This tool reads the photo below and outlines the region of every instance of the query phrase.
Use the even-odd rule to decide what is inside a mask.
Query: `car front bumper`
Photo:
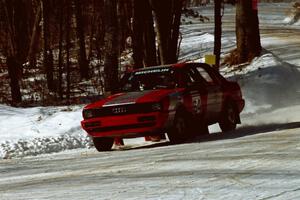
[[[154,113],[140,114],[136,114],[117,116],[111,116],[95,118],[84,120],[81,123],[82,128],[92,137],[120,137],[124,138],[137,137],[143,136],[150,135],[154,133],[163,133],[164,130],[166,130],[168,122],[168,113],[158,112],[152,112]]]

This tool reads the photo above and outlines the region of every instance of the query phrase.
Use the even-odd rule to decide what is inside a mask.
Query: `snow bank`
[[[271,111],[275,109],[293,105],[300,103],[300,73],[296,66],[282,62],[276,57],[270,53],[267,53],[253,60],[250,64],[243,67],[229,68],[225,68],[221,71],[230,79],[239,82],[245,99],[246,99],[246,105],[243,114],[251,114],[261,112]]]
[[[12,139],[20,139],[25,137],[30,138],[50,136],[58,136],[62,134],[75,132],[75,131],[80,129],[80,125],[81,113],[82,107],[78,106],[66,107],[46,107],[24,108],[15,108],[7,106],[0,105],[0,132],[1,136],[0,141]]]
[[[55,107],[18,108],[2,105],[0,105],[0,159],[18,158],[28,156],[33,156],[52,153],[81,148],[90,148],[94,146],[91,140],[80,126],[80,122],[82,119],[82,114],[81,114],[83,106]],[[145,142],[144,138],[138,138],[134,139],[125,139],[126,146],[125,148],[135,147],[152,144],[150,142]]]
[[[290,25],[294,25],[299,26],[300,25],[300,21],[299,18],[298,18],[295,16],[287,16],[283,21],[284,24]]]
[[[16,108],[0,105],[0,158],[21,157],[31,155],[36,155],[46,153],[58,152],[63,150],[70,149],[88,147],[91,145],[90,140],[83,131],[80,126],[82,106],[62,107],[48,107],[26,108]]]
[[[246,99],[246,105],[242,115],[247,115],[259,112],[260,113],[299,103],[300,97],[300,68],[291,64],[282,61],[270,52],[265,51],[263,55],[255,59],[248,65],[237,67],[227,67],[220,70],[227,78],[239,82],[245,99]],[[183,37],[180,53],[180,61],[204,62],[203,56],[206,54],[212,53],[213,49],[214,38],[212,34],[201,32],[196,26],[182,27]],[[222,41],[222,57],[232,49],[235,47],[235,43],[228,38],[224,38]],[[262,43],[265,45],[281,42],[280,44],[285,45],[287,41],[274,38],[262,38]]]
[[[82,106],[62,107],[43,107],[23,109],[0,105],[0,158],[9,158],[18,157],[63,151],[67,149],[84,148],[88,148],[92,145],[90,140],[80,126]],[[283,62],[271,53],[266,52],[265,54],[251,62],[250,65],[233,68],[226,67],[220,71],[230,79],[238,81],[241,87],[246,103],[245,109],[242,113],[242,122],[246,118],[254,119],[246,122],[247,124],[280,122],[289,122],[292,120],[300,120],[300,72],[296,66]],[[204,32],[202,28],[197,24],[190,24],[181,27],[182,36],[183,36],[180,53],[180,61],[190,61],[203,62],[203,58],[205,54],[209,54],[213,52],[213,42],[214,38],[212,34]],[[283,23],[279,19],[284,19],[282,13],[275,11],[270,15],[267,8],[263,20],[269,23]],[[230,50],[235,47],[234,38],[230,33],[222,41],[222,57]],[[280,41],[273,38],[262,38],[262,44],[265,45]],[[133,139],[125,142],[134,145],[143,143],[143,139]],[[204,11],[199,13],[207,15],[211,12],[211,8],[203,7]],[[282,10],[286,8],[286,5],[277,4]],[[210,126],[210,131],[220,131]],[[269,7],[268,3],[262,6]],[[286,41],[282,41],[283,47]],[[289,106],[289,110],[284,108]]]
[[[287,24],[291,24],[294,23],[294,17],[293,16],[290,16],[286,17],[283,21],[283,23]]]
[[[195,28],[197,25],[194,27],[185,27],[181,30],[183,35],[182,42],[180,46],[179,62],[185,62],[189,61],[198,62],[203,62],[204,60],[204,56],[207,54],[213,54],[214,42],[214,37],[212,34],[208,33],[202,31],[197,28]],[[223,38],[222,41],[222,53],[221,58],[226,53],[230,51],[231,49],[235,47],[235,43],[229,39],[227,38]]]
[[[300,20],[300,2],[294,2],[292,5],[292,7],[288,9],[289,15],[282,21],[287,24],[292,24],[299,25],[300,23],[299,18]]]
[[[90,148],[92,145],[90,140],[80,126],[82,106],[62,107],[13,108],[8,106],[0,105],[0,158],[9,158],[30,156],[48,153],[58,152],[69,149],[84,148]],[[300,96],[300,73],[295,66],[282,62],[276,57],[269,52],[255,59],[248,65],[233,68],[229,67],[224,68],[220,71],[228,78],[239,82],[247,105],[242,113],[242,120],[247,125],[281,122],[290,122],[293,120],[300,120],[300,108],[299,104]],[[133,146],[140,144],[146,144],[142,138],[125,141],[126,145]],[[209,128],[212,133],[220,130],[215,126]],[[290,107],[297,104],[299,105],[287,109],[284,107]]]
[[[38,155],[64,151],[65,150],[81,148],[88,148],[92,145],[89,139],[81,134],[66,134],[54,137],[52,136],[39,138],[39,137],[31,139],[32,138],[26,138],[20,139],[15,141],[11,140],[0,143],[0,158],[6,159],[15,157],[34,156]]]
[[[296,106],[285,107],[274,110],[267,112],[261,113],[257,112],[252,114],[245,118],[243,118],[242,125],[243,126],[256,126],[266,124],[285,124],[297,122],[297,124],[300,120],[300,105],[296,105]]]

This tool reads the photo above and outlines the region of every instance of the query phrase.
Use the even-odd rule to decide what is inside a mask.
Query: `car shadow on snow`
[[[237,128],[235,131],[232,131],[224,133],[220,132],[211,134],[207,137],[203,138],[196,138],[196,140],[191,141],[194,142],[200,142],[218,140],[232,139],[239,138],[247,136],[265,133],[269,132],[286,130],[291,129],[300,128],[300,122],[292,122],[288,123],[272,123],[268,124],[252,125],[248,125]]]
[[[225,140],[230,139],[241,138],[247,136],[261,134],[269,132],[286,130],[291,129],[300,128],[300,122],[291,122],[289,123],[275,123],[267,124],[255,125],[251,125],[243,126],[238,128],[234,131],[227,132],[225,133],[219,132],[210,134],[207,136],[200,136],[193,139],[191,139],[183,143],[199,143],[211,141]],[[148,145],[121,149],[124,150],[133,150],[151,148],[162,147],[172,145],[169,141],[164,141],[156,143],[155,143]]]

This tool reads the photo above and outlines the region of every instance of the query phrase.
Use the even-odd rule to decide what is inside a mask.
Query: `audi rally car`
[[[93,139],[95,146],[98,151],[106,151],[111,149],[115,137],[124,138],[140,137],[167,133],[170,142],[175,143],[181,142],[188,138],[203,134],[208,134],[207,126],[218,122],[222,131],[229,131],[235,129],[240,120],[239,115],[244,106],[244,102],[239,85],[235,82],[228,81],[209,65],[201,63],[185,63],[183,64],[177,64],[139,69],[125,75],[121,81],[120,92],[97,102],[87,105],[83,110],[83,116],[84,120],[81,123],[82,127]]]

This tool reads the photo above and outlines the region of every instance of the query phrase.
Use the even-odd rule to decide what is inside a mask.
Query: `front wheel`
[[[172,126],[170,129],[167,134],[168,134],[168,139],[169,137],[170,142],[174,144],[181,143],[186,139],[187,129],[188,129],[187,124],[187,119],[186,119],[184,114],[183,113],[179,113],[177,114],[176,115]]]
[[[199,136],[205,136],[209,135],[208,125],[206,123],[203,118],[197,118],[193,120],[191,124],[191,134],[190,132],[191,139],[195,138]]]
[[[104,138],[93,138],[93,142],[95,147],[97,150],[98,151],[100,152],[105,151],[110,151],[112,147],[114,140],[113,138],[108,138],[102,137]]]
[[[223,132],[231,131],[236,129],[237,124],[238,120],[238,114],[233,103],[228,103],[225,107],[220,121],[219,124],[222,131]]]

